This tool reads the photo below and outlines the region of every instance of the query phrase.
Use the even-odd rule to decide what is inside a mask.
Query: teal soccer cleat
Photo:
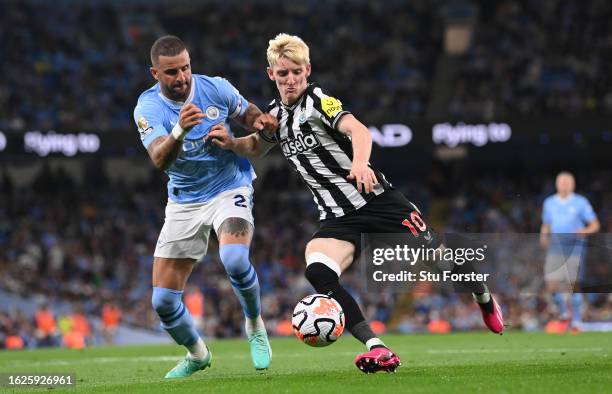
[[[264,329],[259,331],[256,331],[248,335],[248,339],[250,346],[252,360],[254,366],[256,370],[265,370],[269,368],[270,363],[272,356],[272,351],[268,340],[267,333]]]
[[[187,358],[181,361],[171,370],[165,375],[165,379],[172,378],[179,378],[188,377],[200,370],[204,370],[206,368],[211,366],[212,360],[212,354],[209,350],[207,357],[200,361],[194,360]]]

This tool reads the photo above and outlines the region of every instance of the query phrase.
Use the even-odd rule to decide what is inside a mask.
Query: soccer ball
[[[308,345],[315,347],[322,347],[330,345],[338,339],[344,330],[345,321],[345,317],[341,307],[337,301],[329,296],[321,294],[314,294],[306,297],[299,301],[294,309],[292,317],[292,324],[294,333],[300,340]]]

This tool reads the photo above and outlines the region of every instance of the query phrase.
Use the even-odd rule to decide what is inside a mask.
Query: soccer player
[[[366,345],[368,351],[358,356],[355,361],[358,368],[364,372],[393,371],[399,366],[400,360],[373,332],[354,299],[339,282],[342,272],[348,268],[359,253],[361,233],[405,233],[408,227],[418,241],[434,248],[440,246],[440,241],[420,217],[420,211],[387,181],[382,173],[369,164],[372,140],[368,129],[349,112],[345,110],[339,100],[324,93],[321,87],[307,81],[311,71],[308,46],[297,36],[282,34],[270,41],[267,53],[269,78],[275,82],[281,97],[271,103],[269,112],[279,120],[279,129],[272,135],[267,130],[234,140],[224,129],[215,130],[207,136],[219,146],[247,157],[264,155],[275,144],[280,143],[283,154],[291,166],[303,179],[312,193],[320,213],[320,227],[306,247],[306,277],[318,293],[330,295],[340,303],[346,315],[346,326],[353,336]],[[501,311],[483,283],[472,283],[487,326],[493,331],[499,333],[504,329]]]
[[[563,171],[556,176],[556,185],[557,193],[546,198],[543,205],[542,222],[540,234],[542,245],[548,248],[544,270],[547,289],[553,296],[553,300],[558,308],[560,317],[566,324],[567,329],[574,331],[579,331],[582,320],[582,308],[583,298],[581,293],[574,293],[571,297],[571,309],[568,304],[569,296],[573,291],[573,286],[577,280],[580,264],[584,255],[584,243],[586,235],[598,232],[600,228],[599,222],[589,202],[585,197],[574,193],[575,181],[573,174]]]
[[[250,346],[253,365],[258,370],[267,369],[270,363],[271,351],[260,309],[260,290],[257,275],[249,260],[249,249],[253,233],[252,198],[254,173],[250,163],[232,152],[220,149],[203,139],[209,132],[224,126],[232,118],[250,131],[275,130],[278,122],[246,100],[225,78],[192,74],[189,54],[183,42],[175,36],[165,36],[158,39],[151,48],[151,74],[159,82],[140,95],[134,114],[142,142],[155,166],[168,174],[168,200],[165,212],[165,221],[156,245],[152,277],[152,304],[160,318],[162,326],[178,344],[188,348],[187,357],[168,373],[165,378],[186,377],[211,365],[211,353],[196,330],[192,319],[182,300],[183,290],[194,266],[206,253],[211,229],[215,231],[219,240],[220,257],[246,317],[245,329]]]

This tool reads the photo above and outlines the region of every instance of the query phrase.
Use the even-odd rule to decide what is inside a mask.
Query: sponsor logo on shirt
[[[314,133],[307,133],[305,134],[298,134],[296,137],[289,139],[288,138],[281,141],[281,148],[283,152],[286,157],[290,157],[313,149],[322,145]]]

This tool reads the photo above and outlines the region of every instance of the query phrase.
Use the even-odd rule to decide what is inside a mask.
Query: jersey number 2
[[[247,208],[246,202],[246,198],[244,196],[240,195],[235,195],[233,198],[235,199],[235,203],[234,201],[235,206],[245,208]]]

